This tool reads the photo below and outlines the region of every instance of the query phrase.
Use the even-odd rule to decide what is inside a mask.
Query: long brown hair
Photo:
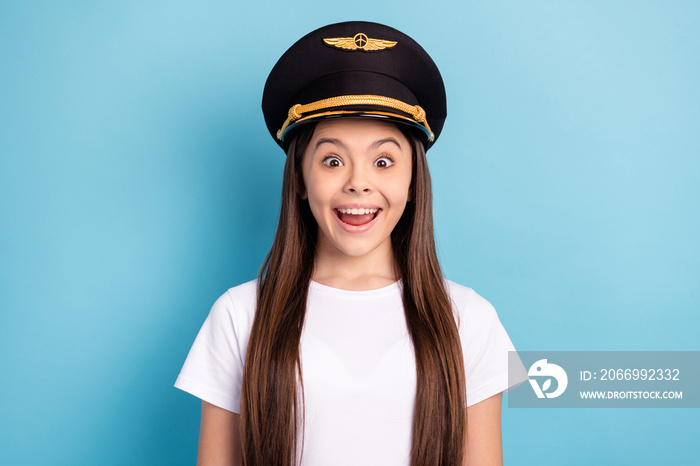
[[[244,466],[284,466],[296,464],[297,443],[298,433],[303,431],[303,382],[299,357],[299,345],[305,316],[308,288],[313,272],[317,225],[308,205],[299,195],[303,190],[301,167],[304,152],[313,134],[313,124],[299,129],[289,144],[284,172],[280,217],[274,243],[261,268],[259,276],[257,309],[247,349],[241,396],[241,437]],[[413,343],[415,353],[417,385],[412,434],[411,466],[458,466],[462,463],[466,425],[466,391],[463,359],[455,317],[437,257],[433,232],[431,183],[423,143],[410,131],[397,124],[411,142],[413,151],[412,197],[391,236],[396,274],[402,281],[403,302],[408,331]],[[297,391],[297,380],[302,388]]]

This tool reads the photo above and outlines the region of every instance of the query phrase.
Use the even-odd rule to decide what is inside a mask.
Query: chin
[[[370,255],[377,248],[369,249],[365,249],[356,248],[354,249],[340,249],[340,253],[341,252],[345,255],[350,257],[357,258],[364,257]]]
[[[383,249],[384,243],[383,241],[378,243],[364,241],[360,241],[355,244],[348,244],[348,242],[343,242],[343,244],[331,243],[333,248],[337,250],[340,253],[346,256],[356,258],[366,257],[378,253]]]

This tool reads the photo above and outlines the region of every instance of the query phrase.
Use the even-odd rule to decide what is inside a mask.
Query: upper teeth
[[[354,208],[352,209],[338,209],[339,212],[345,214],[359,215],[372,214],[376,213],[379,209],[366,209],[362,208],[358,209]]]

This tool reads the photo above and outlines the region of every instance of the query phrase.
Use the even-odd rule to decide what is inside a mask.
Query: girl
[[[446,113],[444,86],[436,66],[424,50],[409,37],[387,26],[362,21],[330,25],[308,34],[289,49],[272,69],[263,93],[263,110],[269,131],[286,153],[280,218],[274,242],[257,280],[232,288],[217,300],[199,333],[175,385],[203,399],[198,463],[202,465],[427,465],[498,464],[502,462],[500,423],[501,393],[527,379],[521,364],[509,381],[507,363],[512,344],[491,305],[472,290],[442,278],[433,236],[431,184],[425,153],[440,134]]]

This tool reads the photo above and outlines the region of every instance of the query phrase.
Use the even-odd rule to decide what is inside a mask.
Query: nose
[[[354,164],[351,170],[349,170],[349,174],[345,189],[350,193],[370,193],[372,190],[372,184],[369,173],[367,171],[361,164]]]

